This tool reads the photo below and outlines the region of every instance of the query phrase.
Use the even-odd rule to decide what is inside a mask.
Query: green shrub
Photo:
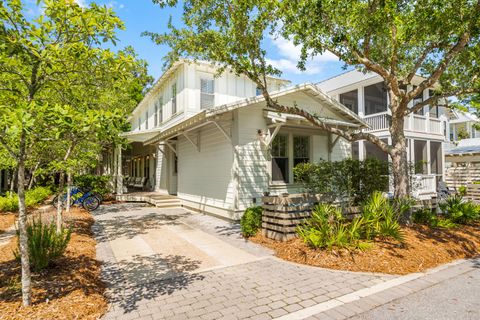
[[[17,194],[13,193],[7,192],[5,196],[1,197],[0,198],[0,212],[14,212],[18,210],[18,198]]]
[[[460,186],[458,189],[458,193],[462,196],[466,196],[467,192],[467,186]]]
[[[406,207],[396,206],[391,203],[381,192],[375,191],[365,202],[362,207],[363,228],[362,229],[364,238],[369,239],[374,239],[375,237],[390,238],[400,241],[404,241],[404,235],[399,224],[398,219],[402,214],[402,210],[406,210]]]
[[[294,173],[295,181],[301,183],[307,192],[317,193],[329,195],[333,195],[339,200],[347,203],[351,205],[358,204],[364,201],[376,190],[384,191],[388,190],[388,184],[389,180],[388,175],[388,162],[381,161],[374,158],[368,158],[363,161],[348,159],[334,162],[324,161],[315,164],[309,163],[302,163],[297,165],[294,169]]]
[[[446,219],[449,219],[452,223],[467,224],[480,220],[480,206],[471,201],[464,200],[461,195],[453,195],[445,200],[445,201],[439,204],[441,210]]]
[[[432,209],[424,207],[414,212],[412,217],[414,223],[430,225],[432,221],[436,218],[436,216],[432,211]]]
[[[324,248],[331,250],[334,248],[344,248],[348,249],[355,248],[363,250],[370,248],[370,244],[360,241],[361,231],[363,224],[363,218],[357,218],[350,222],[343,217],[340,209],[330,204],[323,203],[316,206],[313,211],[311,217],[304,224],[297,227],[297,233],[302,240],[308,245],[314,248]]]
[[[344,218],[340,209],[330,204],[320,204],[315,207],[310,218],[303,224],[297,228],[297,233],[302,240],[310,246],[314,248],[325,248],[330,250],[335,247],[338,248],[357,248],[363,250],[368,248],[372,245],[367,241],[371,241],[378,237],[383,238],[392,238],[401,242],[404,240],[404,234],[401,229],[398,218],[402,211],[408,209],[407,203],[392,204],[385,198],[381,192],[374,192],[371,196],[364,204],[362,210],[362,216],[349,221]]]
[[[37,187],[30,190],[25,191],[25,204],[27,208],[33,207],[42,202],[52,194],[50,189],[46,187]],[[0,212],[13,212],[18,211],[18,195],[15,193],[11,194],[8,192],[4,197],[0,197]]]
[[[107,175],[96,175],[86,174],[84,175],[79,175],[74,177],[74,184],[78,187],[82,189],[90,190],[99,194],[105,196],[112,193],[109,183],[111,179],[111,177]]]
[[[254,236],[257,232],[261,226],[262,220],[262,212],[263,210],[261,206],[255,206],[247,209],[241,219],[240,224],[241,231],[244,237]]]
[[[47,187],[36,187],[36,188],[29,190],[26,191],[26,206],[28,207],[32,207],[43,202],[46,199],[52,194],[51,190]]]
[[[71,236],[71,229],[62,228],[60,233],[56,233],[56,224],[52,221],[49,223],[42,222],[41,219],[35,219],[27,223],[28,247],[28,251],[31,265],[34,271],[39,271],[48,267],[57,259],[63,255],[70,240]],[[19,259],[19,248],[15,253],[16,258]]]

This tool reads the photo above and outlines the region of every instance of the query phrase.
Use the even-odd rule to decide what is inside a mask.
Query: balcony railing
[[[404,129],[408,131],[422,132],[425,133],[443,135],[443,125],[441,120],[433,118],[428,118],[424,116],[416,115],[411,115],[405,118]],[[363,119],[369,124],[370,128],[365,130],[368,132],[373,132],[377,131],[388,130],[389,126],[389,121],[387,112],[379,113],[365,116]]]
[[[387,112],[382,112],[384,113],[379,113],[371,115],[365,116],[364,118],[365,122],[367,122],[371,128],[366,130],[369,131],[379,131],[388,129],[389,125],[389,122],[387,116]]]

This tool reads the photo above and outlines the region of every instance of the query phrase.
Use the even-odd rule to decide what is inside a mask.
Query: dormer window
[[[200,104],[201,109],[204,109],[209,108],[214,106],[214,80],[212,79],[201,79],[201,88],[200,86],[201,91]]]
[[[172,98],[172,115],[176,114],[177,112],[177,87],[176,83],[174,83],[171,88]]]

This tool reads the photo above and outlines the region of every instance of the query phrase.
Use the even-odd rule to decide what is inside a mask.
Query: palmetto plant
[[[362,213],[363,223],[363,237],[370,240],[374,239],[376,237],[392,238],[399,241],[404,241],[404,235],[399,224],[398,219],[401,213],[395,206],[391,204],[389,200],[380,192],[376,191],[371,196],[364,204]]]

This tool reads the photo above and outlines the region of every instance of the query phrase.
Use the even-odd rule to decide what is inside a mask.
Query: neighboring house
[[[449,187],[457,187],[469,184],[473,182],[480,181],[480,131],[476,129],[475,125],[479,123],[478,117],[472,113],[455,110],[450,111],[450,141],[446,149],[445,160],[447,165],[446,174],[446,181]]]
[[[471,139],[480,138],[480,131],[476,128],[475,124],[479,124],[479,120],[477,116],[471,113],[457,110],[452,110],[449,115],[450,121],[450,130],[449,137],[451,142],[455,143],[461,140],[466,139]]]
[[[147,178],[146,189],[177,195],[185,207],[235,219],[239,218],[246,208],[260,202],[263,193],[280,194],[286,192],[297,192],[301,189],[294,182],[293,167],[300,162],[326,160],[340,160],[351,156],[350,143],[313,126],[302,117],[281,113],[268,109],[262,95],[253,82],[243,76],[237,76],[228,70],[216,78],[217,69],[208,63],[181,60],[164,73],[130,116],[131,131],[124,134],[131,144],[131,148],[123,153],[122,175]],[[361,129],[367,125],[358,115],[322,92],[315,85],[309,84],[288,87],[289,82],[275,78],[268,78],[268,87],[273,98],[286,105],[297,106],[318,114],[327,122],[342,128]]]
[[[448,119],[445,113],[445,108],[438,106],[426,106],[415,114],[408,116],[405,120],[405,135],[408,141],[407,152],[409,161],[415,165],[416,177],[414,185],[418,196],[426,196],[435,195],[438,182],[443,180],[444,170],[444,149],[443,144],[446,140],[448,128]],[[365,131],[375,134],[386,142],[391,143],[391,137],[389,131],[389,118],[391,114],[388,108],[388,95],[381,76],[371,73],[364,73],[353,70],[321,82],[316,86],[360,116],[371,127]],[[363,160],[368,157],[375,157],[387,161],[387,155],[376,146],[368,141],[360,141],[352,144],[352,157]],[[428,98],[431,90],[427,89],[411,103],[411,107],[417,102]],[[420,83],[423,78],[415,77],[412,83]]]

